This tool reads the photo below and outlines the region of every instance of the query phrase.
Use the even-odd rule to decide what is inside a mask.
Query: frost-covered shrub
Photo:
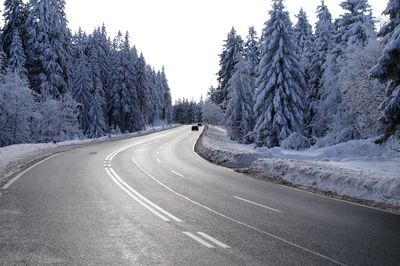
[[[203,116],[203,122],[208,124],[215,125],[223,125],[224,123],[224,116],[223,112],[219,106],[213,103],[209,100],[208,100],[204,103],[202,112]]]
[[[295,132],[296,133],[291,134],[288,138],[283,141],[281,147],[285,148],[286,149],[293,149],[297,150],[302,149],[309,148],[311,145],[308,139],[301,135]]]

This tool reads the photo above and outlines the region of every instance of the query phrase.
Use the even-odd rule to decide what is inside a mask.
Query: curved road
[[[393,214],[312,194],[248,177],[209,163],[194,153],[193,147],[200,133],[190,131],[190,127],[182,127],[146,136],[83,147],[51,157],[32,168],[13,183],[0,191],[0,265],[35,265],[40,264],[83,265],[400,265],[400,215]]]

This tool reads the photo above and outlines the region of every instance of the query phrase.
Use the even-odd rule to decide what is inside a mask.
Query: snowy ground
[[[280,148],[269,149],[265,148],[258,149],[253,145],[247,145],[239,144],[230,140],[223,129],[216,127],[209,127],[196,146],[197,152],[209,160],[218,164],[234,168],[257,177],[291,184],[296,186],[329,193],[340,197],[358,199],[378,206],[383,205],[400,207],[400,153],[390,148],[397,144],[391,143],[384,146],[375,145],[372,140],[356,140],[324,148],[313,148],[302,151],[285,150]]]
[[[61,152],[84,145],[103,142],[107,141],[133,137],[140,135],[148,134],[154,132],[161,131],[165,128],[161,126],[159,127],[151,127],[140,133],[134,133],[118,135],[115,135],[95,139],[77,140],[62,142],[59,143],[23,144],[14,145],[0,148],[0,188],[8,181],[11,176],[37,161],[56,153]],[[171,127],[177,126],[175,125]]]

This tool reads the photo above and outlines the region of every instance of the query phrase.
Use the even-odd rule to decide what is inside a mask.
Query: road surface
[[[83,147],[54,156],[38,164],[0,191],[0,265],[36,265],[40,264],[75,265],[400,265],[400,216],[389,213],[308,193],[283,186],[255,179],[209,163],[194,153],[193,147],[200,133],[190,131],[189,126],[174,129],[146,136]]]

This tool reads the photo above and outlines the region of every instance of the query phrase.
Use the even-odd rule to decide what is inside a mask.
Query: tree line
[[[217,105],[224,117],[224,123],[231,138],[244,143],[254,143],[258,146],[294,148],[305,148],[315,144],[320,146],[331,145],[353,139],[377,137],[377,143],[385,142],[391,137],[400,137],[400,101],[399,40],[400,4],[398,0],[390,0],[384,13],[390,19],[377,33],[376,29],[376,20],[373,15],[368,0],[345,0],[340,3],[344,13],[334,21],[328,8],[322,0],[316,11],[318,20],[313,30],[304,11],[301,9],[293,26],[282,0],[273,0],[269,19],[259,37],[252,26],[245,40],[232,28],[225,42],[220,58],[220,70],[218,74],[218,88],[211,87],[208,93],[208,101],[215,105],[210,105],[214,110]]]
[[[129,32],[124,35],[120,32],[112,40],[108,35],[104,25],[95,29],[92,33],[88,34],[80,30],[73,35],[68,27],[65,11],[65,0],[31,0],[26,4],[21,0],[4,0],[4,26],[1,30],[0,41],[1,70],[0,77],[0,146],[20,143],[58,141],[83,137],[94,138],[103,136],[110,133],[123,133],[143,130],[146,126],[169,123],[172,119],[172,107],[170,90],[164,68],[158,71],[152,67],[130,42]]]

